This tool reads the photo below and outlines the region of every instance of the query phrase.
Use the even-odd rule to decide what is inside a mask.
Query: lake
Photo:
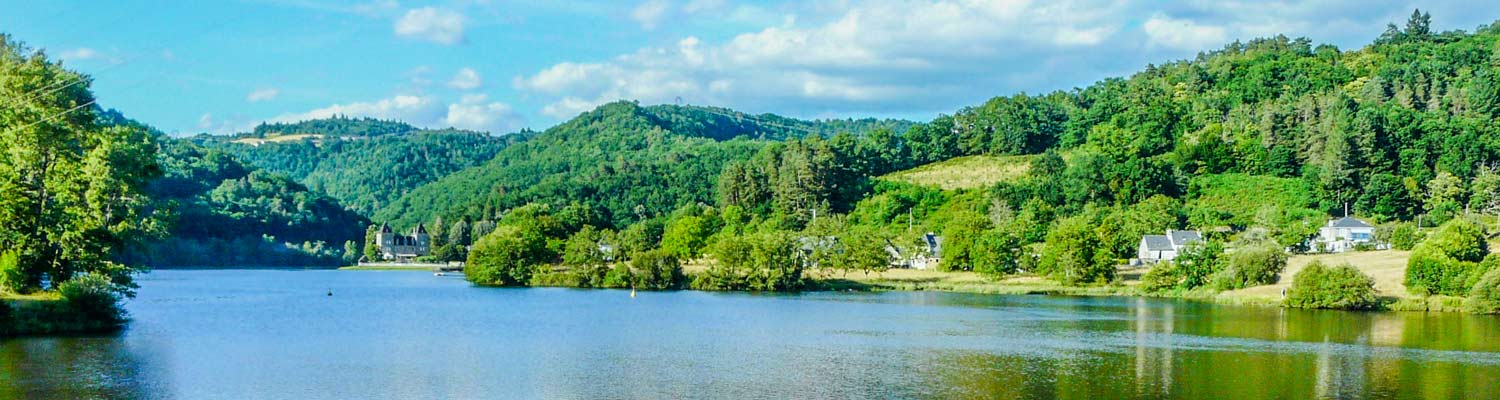
[[[1241,307],[1158,299],[980,295],[926,292],[759,294],[690,292],[639,292],[607,290],[477,288],[458,278],[411,272],[161,270],[140,277],[139,296],[126,305],[134,321],[121,333],[96,337],[28,338],[0,340],[0,398],[283,399],[445,398],[1189,398],[1500,398],[1500,318],[1438,313],[1364,313]]]

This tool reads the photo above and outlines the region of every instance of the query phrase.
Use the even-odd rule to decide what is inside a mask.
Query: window
[[[1351,232],[1351,236],[1353,240],[1371,240],[1371,234],[1366,232]]]

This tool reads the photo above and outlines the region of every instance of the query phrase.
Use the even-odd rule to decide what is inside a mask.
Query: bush
[[[796,291],[801,289],[803,282],[802,274],[808,260],[799,254],[797,242],[786,232],[768,232],[755,235],[722,237],[712,248],[716,263],[706,271],[695,276],[692,282],[692,288],[702,290]]]
[[[663,290],[676,288],[684,280],[680,261],[675,254],[664,249],[659,249],[636,254],[630,262],[634,275],[634,288],[645,290]]]
[[[119,321],[123,318],[123,310],[119,307],[119,303],[123,289],[117,285],[106,275],[95,273],[90,273],[75,276],[59,285],[59,291],[65,303],[71,309],[89,320],[106,322]]]
[[[1114,261],[1104,243],[1095,230],[1093,225],[1084,217],[1072,217],[1059,221],[1048,234],[1039,265],[1039,270],[1066,285],[1098,283],[1107,283],[1115,279],[1115,268]]]
[[[1390,236],[1390,243],[1393,249],[1407,251],[1411,250],[1422,240],[1422,236],[1416,225],[1410,222],[1404,222],[1396,225],[1392,230]]]
[[[528,284],[534,269],[545,263],[549,257],[545,239],[538,230],[512,226],[501,226],[475,243],[470,252],[465,268],[466,279],[481,285],[510,286],[523,286]]]
[[[1263,242],[1258,244],[1248,245],[1228,254],[1228,259],[1225,268],[1214,275],[1213,283],[1216,290],[1234,290],[1254,286],[1275,283],[1287,265],[1288,255],[1274,242]]]
[[[1140,289],[1149,293],[1156,293],[1176,289],[1181,286],[1184,279],[1180,270],[1175,263],[1169,262],[1165,262],[1157,265],[1141,277]]]
[[[1500,314],[1500,267],[1484,273],[1471,288],[1470,293],[1464,304],[1465,311],[1477,314]]]
[[[25,284],[25,273],[20,269],[19,258],[19,254],[14,251],[8,251],[4,252],[0,252],[0,292],[7,292],[19,293],[23,291]]]
[[[1455,219],[1441,226],[1435,234],[1419,243],[1414,249],[1409,259],[1405,285],[1415,294],[1438,294],[1456,296],[1466,296],[1475,273],[1479,268],[1478,264],[1488,253],[1488,247],[1481,228],[1463,219]]]
[[[1295,275],[1284,302],[1287,307],[1300,308],[1356,310],[1376,308],[1378,304],[1373,279],[1347,264],[1329,268],[1318,261],[1314,261]]]

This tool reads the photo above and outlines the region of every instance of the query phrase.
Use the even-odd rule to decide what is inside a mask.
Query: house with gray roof
[[[1375,227],[1368,222],[1352,217],[1347,217],[1331,220],[1324,227],[1320,228],[1318,236],[1309,241],[1306,248],[1316,251],[1334,253],[1349,251],[1360,245],[1373,243]]]
[[[1186,230],[1172,230],[1168,229],[1165,235],[1144,235],[1139,245],[1137,258],[1140,263],[1155,263],[1163,261],[1169,261],[1175,259],[1189,243],[1202,240],[1201,232]]]

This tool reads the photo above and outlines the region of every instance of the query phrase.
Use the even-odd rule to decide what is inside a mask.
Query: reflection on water
[[[135,320],[124,333],[106,337],[9,339],[0,343],[0,398],[600,398],[1323,398],[1497,398],[1500,388],[1500,319],[1456,314],[1327,312],[1219,306],[1194,302],[1129,298],[1090,298],[919,293],[766,295],[688,292],[629,294],[617,291],[474,288],[459,280],[414,273],[360,273],[321,271],[161,271],[142,278],[141,296],[128,306]]]

